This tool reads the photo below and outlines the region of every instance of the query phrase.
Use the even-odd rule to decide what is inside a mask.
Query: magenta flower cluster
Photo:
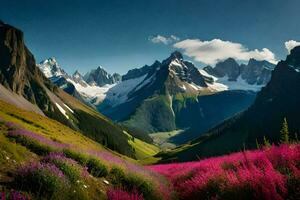
[[[224,156],[206,159],[195,162],[179,163],[160,165],[148,166],[151,170],[158,172],[167,177],[172,183],[176,191],[179,195],[181,199],[191,199],[209,194],[211,199],[221,199],[224,194],[231,195],[235,195],[240,198],[247,192],[255,199],[280,200],[285,199],[288,194],[287,182],[289,178],[300,180],[300,145],[284,145],[278,146],[274,146],[260,150],[242,152]]]
[[[0,192],[0,200],[29,200],[29,198],[17,191],[13,190],[8,193],[4,192]]]
[[[108,200],[142,200],[144,199],[142,195],[143,194],[140,194],[136,191],[134,191],[130,193],[121,189],[108,188],[107,194]]]

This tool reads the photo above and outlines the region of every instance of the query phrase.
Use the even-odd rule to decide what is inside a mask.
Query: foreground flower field
[[[141,199],[171,199],[169,187],[166,178],[159,174],[147,169],[133,160],[103,148],[99,145],[90,141],[77,133],[71,134],[61,133],[68,137],[73,137],[77,139],[72,142],[61,141],[62,135],[60,135],[56,138],[51,131],[37,124],[28,123],[25,119],[21,120],[7,121],[0,118],[0,200],[56,199],[60,200],[71,199],[85,200],[96,199],[120,200]],[[89,143],[80,149],[79,143]],[[28,157],[20,157],[19,154],[26,154]]]
[[[171,182],[180,199],[262,199],[271,200],[294,199],[300,199],[300,144],[295,144],[287,145],[286,143],[279,146],[273,146],[259,150],[241,152],[219,157],[206,159],[196,162],[179,163],[171,164],[149,166],[148,168],[167,177]]]
[[[300,199],[300,145],[295,143],[276,146],[265,147],[259,150],[248,151],[192,162],[161,165],[143,166],[133,160],[109,150],[99,144],[68,128],[56,122],[43,117],[24,113],[23,118],[12,113],[17,111],[6,111],[0,110],[0,200],[9,199],[27,200],[32,199],[81,199],[135,200],[139,200],[218,199]],[[288,139],[285,143],[289,143]]]

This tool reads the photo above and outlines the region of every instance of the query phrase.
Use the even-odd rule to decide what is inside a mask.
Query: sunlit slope
[[[95,141],[72,129],[68,127],[63,125],[55,120],[50,119],[32,112],[25,111],[7,103],[0,100],[0,118],[6,121],[14,122],[19,124],[23,127],[29,130],[40,134],[50,139],[68,144],[73,145],[83,150],[88,149],[93,149],[98,150],[105,149],[110,151],[109,149],[104,147]],[[142,159],[153,155],[158,152],[158,148],[153,145],[148,144],[141,141],[137,139],[132,139],[132,137],[125,132],[121,133],[128,137],[128,142],[134,150],[137,158]],[[77,100],[73,101],[70,101],[70,106],[76,108],[76,106],[80,106],[87,111],[92,115],[96,117],[101,118],[102,116],[95,111],[86,106],[82,104],[77,104]],[[66,95],[65,98],[69,98]],[[124,156],[118,155],[124,157]]]
[[[135,160],[108,149],[102,145],[78,132],[56,121],[29,111],[25,111],[7,103],[0,101],[0,190],[9,193],[13,190],[22,195],[31,199],[74,199],[115,199],[111,196],[117,195],[121,187],[127,195],[138,192],[138,195],[142,195],[147,199],[160,199],[168,189],[158,174],[154,174],[146,169]],[[158,148],[131,137],[127,132],[122,133],[130,138],[129,143],[135,151],[137,158],[144,159],[150,157],[158,152]],[[41,190],[34,186],[40,184]],[[45,177],[40,181],[39,176]],[[46,184],[49,189],[42,186]],[[60,189],[65,188],[65,193]]]

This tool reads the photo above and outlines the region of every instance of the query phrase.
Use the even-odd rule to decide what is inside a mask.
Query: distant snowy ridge
[[[112,87],[116,85],[115,83],[113,84],[106,84],[102,86],[101,87],[96,84],[91,85],[86,82],[81,74],[76,70],[74,74],[71,76],[64,71],[60,66],[54,57],[49,58],[43,61],[36,65],[41,69],[41,70],[47,78],[49,78],[52,82],[72,95],[74,94],[74,91],[71,89],[73,85],[75,89],[84,99],[87,103],[93,102],[93,104],[97,104],[101,103],[106,96],[107,91]],[[107,77],[111,76],[105,72]],[[62,111],[62,106],[58,109]]]
[[[220,78],[218,78],[214,76],[209,74],[205,71],[203,70],[199,70],[202,75],[213,79],[213,83],[207,83],[209,89],[210,89],[213,91],[217,91],[219,92],[229,90],[241,90],[252,91],[257,92],[261,90],[261,88],[265,86],[265,85],[250,84],[240,77],[238,77],[236,81],[228,81],[229,77],[227,76]]]
[[[233,58],[229,58],[224,61],[217,63],[215,67],[208,66],[203,68],[204,69],[199,70],[201,74],[211,80],[208,84],[208,86],[215,89],[219,91],[230,90],[245,90],[257,92],[263,87],[270,81],[272,72],[276,66],[266,61],[258,61],[254,59],[250,59],[247,65],[243,64],[239,65]]]

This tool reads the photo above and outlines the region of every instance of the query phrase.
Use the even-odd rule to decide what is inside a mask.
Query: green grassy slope
[[[100,159],[100,166],[104,165],[107,170],[104,174],[99,177],[90,172],[92,176],[84,176],[83,180],[80,179],[80,186],[69,183],[72,190],[73,186],[79,194],[69,194],[69,189],[61,196],[52,196],[52,198],[59,199],[106,199],[106,193],[109,188],[116,187],[121,187],[129,191],[134,187],[138,188],[139,192],[147,194],[153,199],[155,195],[160,195],[159,188],[160,180],[149,172],[139,165],[137,161],[113,151],[78,132],[56,121],[29,111],[25,111],[0,100],[0,191],[4,191],[8,192],[12,189],[21,190],[22,193],[30,196],[34,199],[40,199],[35,196],[40,194],[35,192],[32,193],[24,187],[17,187],[15,182],[18,169],[25,164],[29,162],[39,162],[45,158],[45,150],[52,152],[62,151],[59,148],[53,147],[49,144],[30,138],[25,140],[19,137],[13,137],[9,135],[9,132],[14,129],[28,131],[39,137],[45,138],[46,140],[61,144],[67,144],[67,147],[63,147],[63,152],[73,152],[65,155],[83,165],[88,165],[89,161],[84,160],[93,158]],[[131,139],[127,142],[135,149],[135,156],[141,160],[150,158],[160,150],[156,147],[140,140],[132,138],[127,132],[122,133]],[[22,181],[28,181],[25,177]],[[149,187],[146,191],[143,187]],[[93,160],[92,166],[96,165]],[[116,171],[122,174],[115,174]],[[13,124],[13,128],[9,124]],[[107,185],[106,181],[110,182]]]
[[[62,141],[68,144],[73,144],[84,150],[85,148],[94,149],[109,149],[100,144],[96,141],[91,139],[78,132],[68,127],[63,125],[55,120],[44,117],[32,112],[25,111],[0,100],[0,117],[4,120],[18,123],[27,129],[41,134],[57,141]],[[134,151],[134,157],[141,159],[151,156],[158,152],[158,148],[154,145],[148,144],[138,139],[132,140],[132,136],[120,129],[119,130],[124,136],[128,138],[128,143]],[[85,106],[81,109],[86,109],[90,112],[92,117],[102,117],[97,112],[82,104],[78,104],[77,106]],[[109,126],[107,132],[110,133],[112,138],[117,136],[113,134],[114,129],[109,130]],[[70,102],[70,108],[74,106],[77,100],[74,102]],[[146,150],[140,147],[144,146],[152,150],[144,151]],[[98,124],[97,126],[102,126],[102,124]],[[113,139],[117,141],[117,138],[113,138]],[[112,122],[108,122],[112,125],[113,126]]]

